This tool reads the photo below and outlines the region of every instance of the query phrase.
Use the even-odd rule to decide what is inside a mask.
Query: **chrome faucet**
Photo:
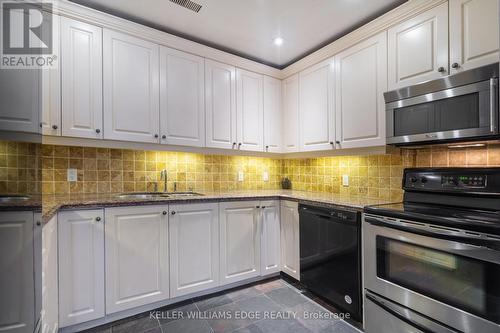
[[[167,192],[167,185],[168,177],[168,173],[166,169],[165,169],[163,170],[162,170],[160,174],[161,178],[164,182],[164,192]]]

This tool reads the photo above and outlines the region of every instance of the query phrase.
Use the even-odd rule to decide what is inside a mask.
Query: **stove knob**
[[[410,181],[413,183],[415,183],[419,180],[414,176],[412,176],[411,178],[410,176]]]
[[[425,184],[426,182],[427,184],[428,179],[424,176],[422,177],[421,178],[421,183]]]

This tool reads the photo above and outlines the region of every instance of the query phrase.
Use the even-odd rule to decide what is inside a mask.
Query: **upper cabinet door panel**
[[[499,61],[499,2],[496,0],[450,0],[449,4],[450,16],[450,62],[452,65],[452,73],[473,68],[478,67]]]
[[[42,128],[42,134],[46,135],[61,136],[61,130],[61,65],[56,68],[42,70],[42,118],[40,123]],[[53,43],[55,48],[60,49],[60,17],[57,15],[51,15],[55,25],[59,27],[53,30]]]
[[[333,59],[328,59],[305,70],[300,73],[300,80],[299,89],[300,95],[299,99],[300,103],[299,113],[300,127],[300,147],[301,151],[327,150],[333,148],[332,142],[334,138],[333,103],[333,97],[334,93],[333,86]]]
[[[264,78],[264,140],[265,152],[271,152],[278,153],[282,152],[282,127],[281,88],[281,80],[280,80],[266,76]]]
[[[284,80],[283,81],[283,152],[287,153],[299,151],[299,75],[296,74]]]
[[[204,59],[200,57],[165,47],[161,47],[160,52],[160,114],[161,142],[167,144],[203,147],[205,143],[204,81]]]
[[[206,59],[205,62],[205,100],[206,120],[206,147],[229,149],[235,148],[236,142],[236,71],[235,67]]]
[[[61,50],[62,94],[62,135],[89,138],[102,138],[102,28],[62,17],[61,22]]]
[[[448,3],[446,2],[415,17],[401,23],[393,27],[388,30],[388,60],[389,90],[393,90],[429,80],[440,78],[448,74]]]
[[[340,144],[340,148],[353,148],[385,145],[385,105],[383,94],[387,89],[387,47],[386,32],[383,32],[348,49],[335,56],[336,118],[336,130],[337,140]]]
[[[263,76],[258,74],[240,69],[236,69],[237,85],[237,129],[238,145],[240,150],[263,151]]]
[[[104,70],[104,138],[109,139],[155,143],[159,143],[159,45],[136,38],[128,35],[105,29],[103,44]]]

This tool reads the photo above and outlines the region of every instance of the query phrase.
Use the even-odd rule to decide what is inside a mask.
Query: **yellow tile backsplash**
[[[42,145],[41,151],[43,172],[42,183],[42,190],[44,194],[63,193],[92,193],[154,191],[156,184],[158,191],[164,191],[163,184],[160,178],[160,171],[164,169],[168,171],[168,191],[172,191],[175,183],[178,191],[194,190],[201,191],[271,189],[279,189],[282,177],[289,177],[295,190],[316,191],[342,195],[359,196],[376,199],[400,200],[402,195],[401,185],[403,169],[408,167],[471,166],[500,166],[500,144],[491,144],[486,147],[459,149],[442,148],[437,146],[423,149],[389,149],[389,153],[382,155],[356,156],[340,156],[292,159],[280,159],[260,157],[213,155],[193,153],[78,147]],[[6,154],[7,145],[3,144],[0,148],[0,177],[0,190],[7,188],[21,192],[33,186],[25,184],[27,180],[21,177],[15,182],[8,163],[14,164],[12,154]],[[78,169],[78,182],[66,182],[68,168]],[[17,161],[25,166],[32,165],[24,163],[25,146],[18,149]],[[349,175],[349,186],[342,186],[342,175]],[[238,182],[237,178],[238,171],[244,171],[244,182]],[[263,181],[264,170],[269,173],[269,181]],[[19,175],[24,175],[28,171],[21,171]]]
[[[40,186],[41,172],[39,156],[40,147],[41,145],[33,143],[26,143],[10,141],[0,141],[0,194],[36,194],[40,193]]]

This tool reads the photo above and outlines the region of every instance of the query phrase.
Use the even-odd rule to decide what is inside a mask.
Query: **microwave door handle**
[[[385,311],[396,317],[407,324],[419,330],[424,333],[460,333],[450,327],[449,327],[422,316],[411,310],[393,302],[378,296],[367,290],[366,291],[366,298]]]
[[[498,113],[497,96],[497,85],[498,79],[496,78],[490,78],[490,130],[492,133],[496,133],[497,129],[497,124],[498,120],[497,117]]]

